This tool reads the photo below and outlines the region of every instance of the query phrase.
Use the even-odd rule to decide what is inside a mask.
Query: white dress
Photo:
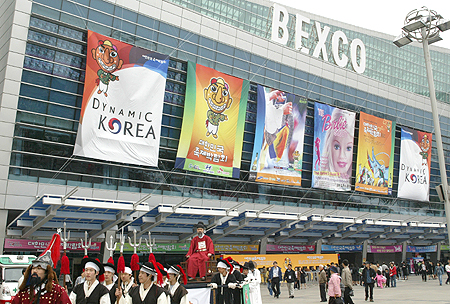
[[[250,296],[250,303],[255,304],[262,304],[261,292],[260,291],[261,278],[260,271],[257,269],[252,270],[254,271],[249,271],[246,280],[250,281],[249,282]]]

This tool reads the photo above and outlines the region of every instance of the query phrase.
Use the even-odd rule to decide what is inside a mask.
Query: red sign
[[[4,250],[8,250],[13,251],[13,250],[20,251],[24,251],[28,250],[35,251],[42,251],[46,249],[50,241],[50,240],[43,241],[41,240],[35,240],[13,239],[5,239]],[[85,250],[81,246],[81,242],[67,242],[66,246],[68,251],[80,251]],[[90,247],[87,251],[100,251],[101,247],[101,242],[92,242]],[[61,241],[61,250],[63,250],[63,244]]]

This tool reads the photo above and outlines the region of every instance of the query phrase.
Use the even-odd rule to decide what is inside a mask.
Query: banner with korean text
[[[296,95],[258,85],[257,90],[257,112],[255,136],[253,153],[250,171],[249,180],[253,181],[280,184],[301,186],[304,135],[307,105],[307,100]]]
[[[188,69],[183,120],[175,166],[177,168],[219,176],[239,178],[242,150],[245,119],[249,87],[249,81],[237,78],[217,71],[213,69],[190,62],[188,62]]]
[[[357,163],[355,187],[357,191],[388,195],[392,194],[393,175],[394,153],[395,129],[395,122],[370,115],[360,111],[359,133]]]
[[[270,254],[248,255],[243,254],[239,255],[230,255],[233,260],[238,261],[242,265],[250,260],[256,263],[258,268],[261,268],[262,266],[271,267],[273,266],[273,262],[276,261],[281,268],[287,268],[290,263],[293,267],[300,266],[316,266],[330,264],[331,262],[338,263],[338,254],[294,254],[290,254]]]
[[[356,114],[351,112],[316,102],[314,114],[314,141],[313,164],[312,187],[340,191],[347,191],[351,190],[351,183],[355,118]]]
[[[398,198],[404,198],[423,201],[429,201],[429,188],[430,172],[431,156],[432,134],[403,127],[401,129],[401,139],[400,162],[399,170],[398,193]]]
[[[170,57],[124,43],[88,30],[87,58],[85,81],[81,112],[76,141],[73,154],[103,160],[149,166],[157,166],[160,138],[163,103],[167,71]]]

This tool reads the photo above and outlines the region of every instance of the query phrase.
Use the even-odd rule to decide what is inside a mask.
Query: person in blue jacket
[[[270,270],[269,275],[269,281],[271,282],[271,286],[274,294],[274,297],[279,298],[280,292],[280,279],[281,281],[283,275],[281,269],[276,261],[273,262],[273,266]]]

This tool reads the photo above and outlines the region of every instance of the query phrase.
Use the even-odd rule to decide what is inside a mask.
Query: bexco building
[[[431,110],[421,47],[413,44],[401,49],[392,44],[393,37],[265,1],[149,0],[5,0],[1,5],[0,88],[0,247],[6,252],[28,252],[32,244],[45,239],[65,223],[74,242],[87,236],[97,242],[103,242],[119,232],[133,236],[156,239],[156,243],[183,247],[194,234],[192,226],[202,220],[215,244],[223,244],[224,252],[283,253],[341,253],[359,263],[361,259],[401,261],[418,253],[436,259],[444,255],[447,231],[443,206],[435,190],[440,181]],[[450,54],[448,50],[431,46],[431,51],[445,152],[448,162],[450,149],[449,80]]]

